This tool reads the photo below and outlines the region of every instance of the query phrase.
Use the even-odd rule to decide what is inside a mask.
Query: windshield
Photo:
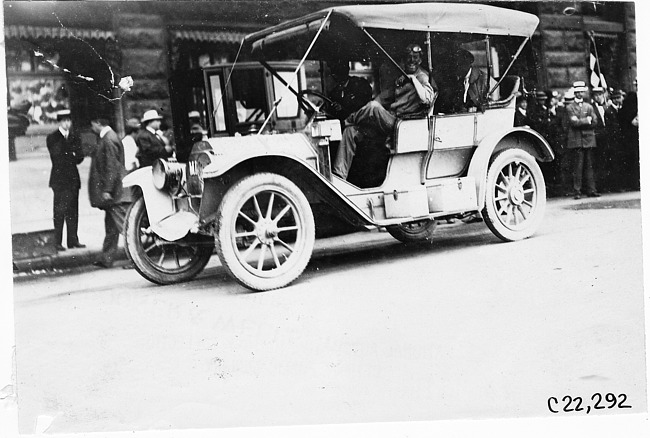
[[[256,69],[234,69],[231,77],[233,96],[236,108],[236,126],[240,127],[246,124],[252,124],[256,122],[263,121],[267,114],[267,107],[264,77],[264,71],[258,68]]]
[[[246,63],[231,65],[209,67],[205,69],[206,101],[209,116],[209,131],[212,136],[231,135],[245,135],[258,132],[268,117],[272,116],[272,121],[265,130],[269,131],[288,132],[302,129],[306,123],[307,118],[299,105],[294,93],[285,91],[285,84],[292,80],[298,61],[287,61],[265,66],[257,63]],[[297,92],[306,88],[317,89],[320,83],[318,68],[319,62],[308,61],[298,72],[298,76],[293,82],[292,88]],[[277,110],[271,111],[275,101],[279,101]]]
[[[285,98],[278,104],[277,113],[277,118],[286,118],[297,117],[299,110],[299,106],[296,98],[289,97]],[[273,76],[273,86],[275,95],[281,95],[285,83],[290,83],[294,72],[288,71],[278,71],[278,75],[285,81],[281,81],[278,77]],[[299,81],[298,88],[302,88]]]

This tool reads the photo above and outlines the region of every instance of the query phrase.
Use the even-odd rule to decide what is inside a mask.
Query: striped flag
[[[590,40],[589,67],[590,71],[590,82],[592,87],[601,87],[607,91],[607,84],[604,76],[602,72],[599,60],[595,40],[592,32],[589,34]]]

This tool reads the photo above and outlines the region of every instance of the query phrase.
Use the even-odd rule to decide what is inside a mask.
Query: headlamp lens
[[[182,165],[174,160],[167,161],[163,159],[156,160],[152,166],[152,180],[154,187],[160,190],[168,190],[173,194],[177,194],[182,185],[183,171],[183,165]]]

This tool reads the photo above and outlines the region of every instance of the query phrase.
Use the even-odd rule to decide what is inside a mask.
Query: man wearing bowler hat
[[[599,197],[600,195],[596,190],[594,170],[594,152],[596,145],[595,129],[597,125],[597,116],[592,105],[583,100],[583,95],[587,89],[584,81],[577,81],[573,83],[574,101],[566,107],[568,123],[567,144],[573,159],[573,193],[574,199],[579,199],[584,195],[591,197]],[[583,177],[585,186],[583,191]]]
[[[171,156],[173,151],[172,147],[164,141],[163,134],[160,128],[162,118],[154,108],[145,112],[141,120],[141,128],[136,137],[136,142],[139,149],[137,154],[137,158],[141,167],[151,166],[158,158],[167,158]]]
[[[47,136],[46,141],[52,164],[49,185],[53,191],[53,218],[55,233],[55,243],[57,251],[66,251],[62,245],[63,227],[65,222],[66,226],[67,248],[82,248],[86,247],[79,242],[77,233],[78,229],[78,196],[80,188],[80,179],[77,166],[83,161],[84,157],[79,138],[71,132],[72,123],[70,110],[62,110],[57,113],[58,129]]]

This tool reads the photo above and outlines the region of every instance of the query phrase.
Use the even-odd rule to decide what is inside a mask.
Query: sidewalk
[[[17,161],[9,162],[11,223],[12,235],[52,229],[52,192],[48,185],[51,164],[45,144],[45,136],[19,137],[16,142]],[[79,167],[82,187],[79,196],[79,240],[88,247],[81,249],[68,250],[51,255],[28,259],[14,260],[14,274],[19,275],[87,266],[100,257],[104,234],[104,212],[91,207],[88,200],[87,183],[91,158],[87,157]],[[393,239],[388,233],[361,233],[317,240],[316,251],[336,253],[346,247],[372,246]],[[548,203],[560,208],[570,205],[597,202],[599,199],[589,198],[576,201],[571,198],[549,198]],[[626,193],[602,195],[601,201],[640,199],[640,192],[626,192]],[[124,252],[120,252],[123,258],[119,260],[125,260]],[[443,220],[440,226],[448,226]],[[450,226],[455,226],[461,222],[457,221]]]
[[[53,229],[52,214],[53,193],[48,186],[51,164],[45,141],[45,135],[17,137],[16,141],[17,161],[9,162],[9,179],[11,227],[12,235]],[[88,199],[87,184],[91,157],[87,157],[78,168],[81,179],[81,189],[79,195],[79,240],[88,247],[81,249],[67,250],[57,254],[29,259],[14,260],[14,271],[25,272],[66,268],[87,265],[96,260],[101,251],[104,235],[104,214],[101,210],[91,207]]]

